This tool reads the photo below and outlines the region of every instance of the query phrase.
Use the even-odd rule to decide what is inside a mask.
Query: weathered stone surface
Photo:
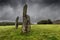
[[[25,33],[29,32],[30,30],[30,18],[28,14],[27,16],[27,5],[26,3],[23,9],[23,26],[22,24],[23,28],[22,26],[22,32]]]
[[[16,28],[17,30],[18,28],[18,24],[19,16],[17,16],[15,24]]]
[[[31,16],[27,15],[27,24],[26,22],[27,28],[28,33],[29,32],[31,28],[30,21],[30,17]]]

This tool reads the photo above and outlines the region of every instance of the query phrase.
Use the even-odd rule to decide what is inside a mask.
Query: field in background
[[[55,25],[50,25],[46,24],[48,25],[31,25],[32,27],[31,28],[31,32],[27,34],[21,34],[21,24],[18,29],[15,29],[15,26],[0,26],[0,40],[60,40],[60,25],[55,24],[57,25],[53,24]]]

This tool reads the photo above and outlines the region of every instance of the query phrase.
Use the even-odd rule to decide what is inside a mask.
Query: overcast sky
[[[60,19],[60,0],[0,0],[0,21],[15,21],[16,17],[19,16],[20,18],[21,19],[18,21],[22,21],[23,9],[23,7],[25,3],[26,2],[28,6],[27,14],[31,17],[31,22],[38,22],[40,20],[44,19],[48,19],[55,20]]]

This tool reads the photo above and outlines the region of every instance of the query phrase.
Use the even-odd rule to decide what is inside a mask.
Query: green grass
[[[27,34],[21,34],[21,24],[18,29],[15,29],[15,26],[0,26],[0,40],[60,40],[60,25],[56,25],[58,24],[54,25],[56,24],[52,25],[31,25],[31,32]]]

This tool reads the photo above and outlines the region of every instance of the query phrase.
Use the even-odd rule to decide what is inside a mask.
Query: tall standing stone
[[[25,33],[29,32],[30,31],[29,28],[30,22],[30,18],[27,14],[27,4],[25,4],[23,8],[23,23],[22,32]]]
[[[31,28],[30,17],[29,15],[26,15],[27,19],[27,24],[26,25],[28,26],[27,31],[29,32]]]
[[[18,24],[19,16],[17,16],[15,23],[16,29],[18,29]]]

